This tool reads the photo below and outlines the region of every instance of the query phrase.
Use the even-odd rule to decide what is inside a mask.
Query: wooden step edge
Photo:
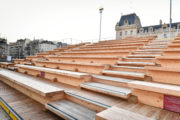
[[[45,108],[59,116],[67,120],[78,120],[78,119],[64,112],[52,105],[47,103],[46,105],[45,103]]]
[[[119,97],[124,99],[128,99],[129,98],[131,93],[129,94],[125,94],[121,92],[121,93],[116,91],[108,90],[110,89],[106,90],[102,88],[98,88],[93,86],[82,84],[81,83],[80,87],[94,91],[101,93],[107,94],[112,96]]]
[[[67,91],[64,93],[77,99],[78,99],[82,100],[95,105],[98,106],[103,107],[101,108],[107,109],[111,107],[112,106],[106,105],[104,104],[90,99],[77,95]]]
[[[140,75],[128,74],[128,71],[127,73],[114,73],[106,71],[104,71],[101,73],[114,75],[126,76],[138,78],[145,78],[146,75],[142,73],[144,75]],[[131,73],[136,73],[137,72],[133,72]],[[125,72],[127,71],[123,71],[121,72]],[[117,72],[118,72],[118,71],[117,70]],[[129,72],[130,73],[132,72]]]

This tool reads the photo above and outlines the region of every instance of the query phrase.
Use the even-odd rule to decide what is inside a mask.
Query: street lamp
[[[101,39],[101,29],[102,17],[102,11],[105,9],[102,7],[99,8],[100,14],[100,24],[99,37],[99,42]]]
[[[172,0],[170,0],[170,25],[169,26],[170,38],[172,37],[171,34],[172,28],[171,30],[172,26]]]

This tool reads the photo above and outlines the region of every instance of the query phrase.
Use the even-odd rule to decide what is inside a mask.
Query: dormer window
[[[151,32],[153,32],[153,27],[150,27],[148,31]]]
[[[124,23],[126,25],[130,24],[129,23],[128,20],[125,20]]]

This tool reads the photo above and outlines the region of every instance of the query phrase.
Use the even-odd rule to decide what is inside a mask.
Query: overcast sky
[[[99,6],[104,6],[102,25],[102,38],[108,38],[115,37],[115,25],[119,20],[122,14],[136,13],[140,17],[142,25],[146,26],[159,24],[159,20],[162,19],[164,23],[169,23],[169,0],[0,0],[0,32],[1,36],[5,36],[11,43],[21,38],[31,38],[29,39],[37,38],[41,38],[49,40],[59,40],[67,38],[71,38],[81,40],[98,39],[99,29]],[[180,10],[180,0],[173,0],[173,22],[180,22],[180,18],[179,14]]]

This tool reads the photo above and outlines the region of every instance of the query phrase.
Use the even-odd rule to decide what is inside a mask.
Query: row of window
[[[149,29],[144,31],[144,29],[142,27],[140,30],[141,33],[146,32],[151,32],[156,31],[156,29],[150,28]],[[164,33],[165,32],[166,32],[168,28],[169,27],[164,27],[162,28]],[[177,29],[180,29],[180,25],[179,25]]]
[[[124,34],[125,36],[129,35],[133,35],[133,31],[129,31],[131,32],[129,34],[128,31],[125,31]],[[120,32],[120,36],[124,35],[123,34],[123,32]]]

